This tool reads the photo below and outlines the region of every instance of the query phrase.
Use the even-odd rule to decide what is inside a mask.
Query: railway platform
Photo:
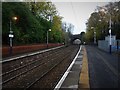
[[[84,46],[81,46],[76,56],[71,64],[61,79],[56,86],[54,90],[62,89],[67,88],[65,89],[69,88],[77,90],[84,88],[89,88],[89,82],[88,69],[88,65],[86,52]]]
[[[10,61],[17,59],[23,58],[29,56],[31,56],[42,53],[52,50],[54,50],[65,46],[63,45],[61,46],[55,47],[43,50],[40,50],[26,53],[15,55],[8,57],[2,58],[2,60],[0,60],[0,63],[2,63]]]

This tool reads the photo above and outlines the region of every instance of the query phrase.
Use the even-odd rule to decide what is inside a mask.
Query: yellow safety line
[[[82,69],[80,75],[79,88],[80,90],[86,88],[90,88],[89,83],[89,77],[88,73],[89,75],[88,70],[88,60],[86,50],[84,46],[84,48],[83,61],[82,65]]]

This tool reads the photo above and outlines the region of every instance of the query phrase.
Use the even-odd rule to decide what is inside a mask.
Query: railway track
[[[68,46],[70,47],[65,47],[53,50],[48,51],[35,55],[28,57],[21,58],[17,60],[18,59],[14,60],[13,60],[6,62],[3,63],[3,74],[0,75],[1,76],[3,80],[2,81],[4,82],[0,83],[3,85],[3,88],[14,88],[12,87],[18,88],[22,88],[27,89],[32,87],[38,82],[46,75],[59,65],[63,62],[63,61],[68,59],[68,56],[69,58],[73,49],[74,51],[75,47],[77,48],[79,47],[73,46]],[[7,66],[9,67],[6,67]]]
[[[22,58],[22,60],[21,59],[16,61],[15,59],[15,61],[11,60],[11,61],[12,62],[8,61],[9,63],[6,62],[5,64],[8,64],[6,65],[5,66],[3,62],[3,74],[1,75],[0,76],[3,76],[3,80],[2,84],[4,84],[8,82],[17,77],[18,77],[23,74],[28,72],[28,71],[32,70],[45,63],[48,61],[49,62],[46,58],[48,58],[48,55],[50,58],[52,54],[50,53],[57,53],[57,50],[52,51],[46,52],[40,54],[36,56]],[[13,66],[12,64],[9,68],[8,66],[10,63],[14,63],[16,65]],[[4,68],[7,67],[6,69]],[[26,68],[25,70],[23,69]],[[24,59],[24,63],[23,61]],[[22,61],[22,65],[21,64]],[[20,71],[21,69],[21,73]],[[30,68],[31,67],[33,68]]]
[[[21,66],[19,66],[15,68],[15,66],[7,67],[7,70],[9,67],[9,71],[3,70],[3,73],[4,74],[0,75],[1,76],[4,76],[3,79],[4,80],[2,84],[6,83],[15,78],[29,71],[34,69],[43,64],[46,63],[47,59],[44,59],[48,57],[48,56],[51,57],[52,53],[51,55],[51,51],[48,53],[47,51],[45,56],[43,52],[43,56],[42,54],[43,57],[41,57],[41,53],[39,57],[37,55],[38,58],[33,59],[33,56],[31,60],[30,61],[30,57],[28,58],[29,62],[27,61],[26,63],[25,61],[23,65],[21,65],[21,61],[23,63],[21,60],[20,65]],[[6,80],[5,80],[7,75],[8,76],[10,77],[10,78]],[[57,53],[56,49],[55,51],[54,49],[53,53]],[[4,67],[8,65],[9,63],[8,64],[4,66],[4,65],[3,63],[3,68],[4,70]],[[15,65],[19,64],[17,61]],[[13,75],[13,72],[15,76],[11,77]],[[13,62],[12,60],[11,64]],[[26,68],[26,70],[23,69]],[[15,75],[16,72],[17,75]],[[41,61],[44,60],[43,62]],[[11,73],[12,75],[10,75]],[[41,59],[38,59],[39,58]],[[40,61],[42,62],[39,62]],[[33,68],[30,68],[31,67]]]

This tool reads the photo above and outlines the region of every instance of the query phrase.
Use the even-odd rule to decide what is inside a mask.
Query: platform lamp
[[[18,18],[15,16],[11,18],[9,22],[9,54],[11,57],[12,53],[13,42],[12,38],[13,40],[14,34],[13,36],[12,24],[12,20],[15,20],[15,22]]]
[[[50,13],[48,16],[50,23],[50,27],[48,31],[47,29],[47,49],[48,47],[49,41],[48,36],[49,38],[49,32],[51,32],[51,30],[52,24],[51,24],[53,20],[53,17]]]
[[[112,33],[111,29],[112,25],[111,14],[110,12],[107,12],[109,16],[109,36],[110,34],[109,39],[109,52],[111,55],[111,50],[112,52],[111,48],[112,50],[112,38],[111,31]],[[105,13],[106,13],[107,9],[106,11],[106,8],[102,8],[102,10],[101,11]],[[118,11],[120,9],[114,8],[115,11]]]

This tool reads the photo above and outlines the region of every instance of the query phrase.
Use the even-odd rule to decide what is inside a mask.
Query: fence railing
[[[103,50],[109,52],[109,42],[104,40],[99,40],[98,43],[98,48]],[[111,51],[113,52],[117,52],[115,51],[120,50],[120,40],[116,40],[112,41]]]

